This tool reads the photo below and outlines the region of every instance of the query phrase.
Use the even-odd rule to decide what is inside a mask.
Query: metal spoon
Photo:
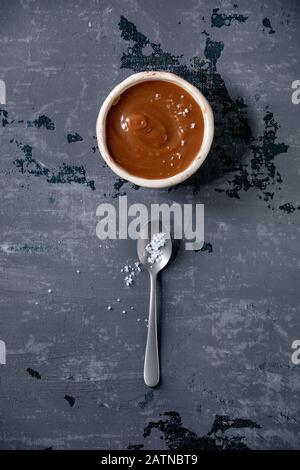
[[[160,375],[157,330],[157,316],[156,293],[156,282],[158,273],[165,267],[171,258],[172,248],[172,243],[170,234],[163,226],[160,220],[149,220],[141,229],[140,238],[138,239],[137,248],[138,256],[141,263],[149,272],[151,284],[150,285],[150,298],[149,315],[148,330],[144,366],[144,380],[146,385],[150,387],[154,387],[158,384]],[[153,235],[161,232],[165,234],[165,242],[164,246],[160,248],[162,256],[151,265],[149,261],[149,254],[146,250],[146,246],[150,243]]]

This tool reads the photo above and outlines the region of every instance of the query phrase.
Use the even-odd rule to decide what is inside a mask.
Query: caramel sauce
[[[179,173],[186,169],[195,158],[202,144],[204,129],[204,121],[201,109],[192,96],[182,88],[172,83],[161,80],[154,80],[144,82],[134,85],[125,91],[109,110],[106,119],[106,139],[108,151],[117,164],[132,175],[148,179],[161,179],[170,177]]]

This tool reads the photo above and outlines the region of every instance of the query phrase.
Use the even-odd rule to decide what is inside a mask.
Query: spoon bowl
[[[148,220],[141,229],[140,236],[137,243],[137,250],[139,259],[142,265],[150,272],[158,274],[167,264],[171,258],[172,250],[172,244],[171,237],[169,231],[165,228],[160,220]],[[150,242],[154,234],[158,233],[165,233],[165,243],[161,250],[162,255],[160,259],[158,259],[152,264],[148,261],[149,255],[146,249],[147,246]]]

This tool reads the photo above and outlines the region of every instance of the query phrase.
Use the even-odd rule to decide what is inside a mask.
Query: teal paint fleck
[[[27,144],[23,144],[17,141],[16,140],[16,145],[20,148],[26,158],[19,158],[14,161],[14,165],[18,168],[21,173],[25,173],[30,174],[36,176],[43,176],[48,177],[50,170],[45,166],[36,161],[32,156],[32,152],[33,150],[31,146]]]
[[[244,443],[244,436],[238,432],[242,429],[259,429],[262,427],[256,422],[246,418],[232,417],[228,415],[215,415],[215,417],[210,430],[204,435],[199,436],[193,431],[187,428],[183,427],[182,419],[179,413],[175,411],[169,411],[161,414],[161,418],[156,421],[150,421],[144,429],[143,438],[146,439],[150,436],[153,430],[160,433],[164,440],[167,449],[173,451],[184,449],[192,451],[196,449],[200,450],[246,450],[250,448]]]
[[[280,210],[288,214],[293,213],[295,211],[300,209],[300,206],[296,207],[292,204],[290,203],[286,203],[280,206],[279,207]]]
[[[48,247],[39,244],[37,245],[32,245],[25,244],[21,245],[13,245],[9,246],[4,250],[10,253],[31,253],[46,252],[48,249]]]
[[[44,128],[48,130],[55,130],[55,125],[53,121],[47,116],[45,115],[41,115],[36,119],[32,121],[27,121],[27,126],[30,127]]]
[[[264,32],[267,31],[269,35],[270,34],[274,34],[275,32],[276,31],[272,28],[271,23],[269,18],[264,18],[262,22],[264,28],[263,29]]]
[[[65,395],[64,398],[69,404],[72,408],[74,406],[75,402],[76,401],[74,397],[70,395]]]
[[[2,127],[5,127],[9,125],[8,115],[8,111],[2,108],[0,108],[0,114]]]
[[[59,167],[58,171],[47,178],[48,182],[56,184],[69,183],[67,184],[74,183],[83,184],[89,187],[93,190],[95,190],[95,186],[94,181],[86,181],[86,170],[82,165],[78,166],[66,165],[68,164],[64,163]]]
[[[218,60],[221,56],[221,54],[224,48],[224,43],[222,42],[214,41],[212,40],[208,37],[206,40],[206,46],[205,44],[204,54],[210,65],[210,72],[212,73],[216,72],[216,65]]]
[[[67,136],[67,139],[68,143],[72,143],[80,141],[83,141],[83,139],[78,133],[74,133],[74,134],[69,133]]]
[[[128,50],[128,54],[124,53],[121,58],[121,68],[131,68],[136,71],[145,70],[166,70],[173,66],[178,65],[180,56],[177,57],[169,53],[162,50],[160,44],[153,43],[143,34],[139,32],[134,24],[130,22],[123,16],[120,16],[119,27],[121,31],[121,37],[127,41],[133,41],[134,43]],[[150,44],[152,51],[150,55],[146,55],[143,53],[143,49]]]
[[[219,13],[220,9],[218,8],[214,8],[212,12],[211,19],[211,27],[216,27],[220,28],[224,26],[225,26],[229,27],[233,21],[239,22],[240,23],[245,23],[248,18],[248,17],[241,14],[228,14]]]
[[[30,376],[34,378],[39,380],[41,379],[41,375],[37,371],[32,369],[33,368],[27,368],[26,371]]]
[[[113,188],[114,186],[114,191],[115,191],[113,195],[110,196],[113,198],[117,198],[117,197],[126,195],[126,193],[125,191],[121,191],[121,189],[125,184],[129,183],[128,181],[124,179],[119,177],[114,183]],[[131,188],[137,190],[141,188],[138,185],[134,184],[130,184],[130,186]]]
[[[211,253],[213,252],[213,248],[211,243],[207,242],[204,242],[202,248],[199,250],[194,250],[195,252],[199,252],[199,251],[203,252],[208,251],[206,252]]]
[[[225,192],[229,197],[240,198],[239,194],[241,190],[247,191],[251,188],[255,188],[260,191],[259,198],[268,203],[268,207],[271,208],[270,202],[274,196],[276,187],[280,187],[282,180],[281,174],[276,168],[274,159],[278,155],[287,152],[289,146],[282,142],[277,142],[277,136],[279,125],[274,118],[273,113],[266,108],[266,113],[263,119],[264,123],[264,131],[262,135],[252,140],[250,147],[253,155],[249,163],[240,163],[236,170],[237,170],[232,180],[228,180],[229,188],[225,189],[217,189],[218,192]]]
[[[16,141],[16,145],[21,149],[25,157],[16,159],[13,163],[21,173],[26,174],[45,177],[47,182],[54,184],[61,184],[65,183],[69,184],[74,183],[85,185],[91,189],[96,190],[94,180],[87,180],[86,175],[86,171],[83,165],[68,165],[64,162],[57,170],[49,168],[35,160],[32,155],[33,150],[31,146]]]

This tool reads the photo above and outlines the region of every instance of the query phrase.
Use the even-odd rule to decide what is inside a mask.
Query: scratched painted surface
[[[0,106],[1,169],[0,300],[0,337],[7,345],[7,364],[0,366],[0,447],[4,449],[121,448],[201,449],[210,448],[300,448],[299,367],[291,363],[291,343],[300,336],[299,303],[299,109],[291,100],[291,82],[300,78],[299,57],[300,10],[298,1],[172,1],[172,7],[160,1],[0,1],[0,77],[7,86],[6,106]],[[100,158],[95,139],[95,122],[100,104],[114,85],[133,72],[147,69],[170,70],[197,85],[212,103],[216,122],[216,134],[212,152],[199,173],[179,187],[157,191],[136,188],[113,175]],[[112,202],[117,208],[119,196],[126,193],[130,202],[200,202],[205,204],[205,246],[198,252],[179,251],[178,256],[162,277],[161,351],[162,381],[158,388],[150,391],[143,383],[142,374],[146,329],[148,279],[145,272],[138,273],[131,289],[125,286],[121,267],[136,260],[135,242],[101,241],[96,238],[96,206],[102,202]]]

